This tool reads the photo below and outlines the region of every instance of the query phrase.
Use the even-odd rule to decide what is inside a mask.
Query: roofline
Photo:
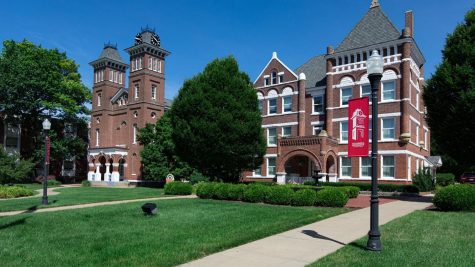
[[[101,58],[97,59],[88,63],[89,65],[93,66],[93,64],[98,63],[100,61],[109,61],[123,65],[127,68],[130,66],[124,62],[122,62],[112,59],[104,57]]]
[[[166,57],[172,53],[160,47],[154,46],[148,43],[140,43],[142,44],[134,45],[123,50],[129,52],[134,49],[142,46],[146,46],[150,47],[154,49],[156,49],[165,54]]]
[[[285,64],[277,57],[277,53],[275,52],[273,52],[273,55],[266,65],[262,70],[259,75],[258,75],[253,83],[254,84],[256,83],[259,78],[260,77],[261,77],[264,71],[269,65],[272,61],[274,59],[275,59],[280,63],[288,70],[289,70],[292,75],[294,75],[297,80],[298,80],[298,75],[297,75]]]

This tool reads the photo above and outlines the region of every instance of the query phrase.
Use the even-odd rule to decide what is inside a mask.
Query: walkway
[[[152,198],[136,199],[124,200],[114,201],[100,202],[83,204],[66,206],[62,206],[49,208],[45,208],[34,210],[11,211],[9,212],[0,212],[0,217],[6,216],[10,216],[27,213],[36,213],[49,212],[66,210],[84,208],[100,206],[104,206],[120,204],[136,202],[145,202],[158,200],[181,199],[194,198],[198,198],[194,195],[188,195],[188,196],[158,197]]]
[[[244,266],[248,267],[257,266],[261,267],[272,266],[283,266],[287,267],[300,266],[305,266],[333,252],[347,244],[360,238],[368,234],[369,226],[370,208],[364,208],[340,215],[259,240],[217,253],[183,265],[181,266],[204,266],[208,267],[223,266],[229,267],[236,266]],[[393,201],[379,206],[380,220],[380,225],[384,224],[392,220],[410,213],[416,210],[420,210],[431,206],[431,202],[426,202],[420,201],[423,199],[428,200],[424,196],[415,201]]]

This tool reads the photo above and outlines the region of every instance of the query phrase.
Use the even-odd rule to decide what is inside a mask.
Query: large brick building
[[[405,12],[405,25],[402,31],[398,30],[383,12],[377,1],[373,1],[370,9],[335,50],[329,45],[326,54],[315,56],[294,71],[285,65],[274,52],[272,57],[254,82],[260,105],[268,146],[263,165],[253,172],[245,172],[244,180],[268,180],[276,178],[278,182],[300,182],[313,174],[313,170],[320,170],[329,181],[361,181],[370,180],[371,172],[371,161],[369,157],[347,158],[348,122],[348,99],[370,96],[370,87],[366,72],[366,61],[372,50],[378,50],[384,59],[384,71],[378,96],[379,110],[379,165],[378,176],[381,181],[392,183],[410,183],[414,173],[420,169],[432,165],[427,158],[430,154],[430,132],[425,119],[422,95],[424,80],[424,58],[414,39],[414,20],[412,11]]]
[[[133,46],[125,49],[130,56],[130,64],[125,63],[119,54],[115,45],[107,44],[98,58],[90,63],[94,70],[94,77],[92,110],[90,128],[90,141],[88,153],[89,168],[88,181],[111,181],[116,182],[124,180],[133,181],[141,180],[141,162],[140,153],[141,147],[137,139],[138,129],[144,127],[146,123],[155,123],[163,114],[170,104],[164,96],[165,84],[165,58],[171,53],[161,47],[160,40],[155,31],[147,27],[136,35]],[[130,67],[128,82],[126,86],[126,70]]]

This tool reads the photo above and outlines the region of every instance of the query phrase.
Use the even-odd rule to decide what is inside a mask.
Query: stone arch
[[[396,80],[398,77],[397,73],[394,69],[390,68],[392,69],[385,69],[383,73],[382,79],[381,79],[382,81],[387,80]]]
[[[358,82],[361,84],[369,84],[369,81],[367,73],[362,73],[364,74],[360,75]]]
[[[338,84],[342,86],[347,85],[353,85],[355,80],[355,78],[351,75],[347,75],[343,76],[340,80]]]
[[[278,93],[276,89],[270,89],[267,93],[267,97],[270,98],[276,98],[278,97]]]
[[[289,86],[285,87],[282,91],[282,95],[284,96],[289,95],[293,95],[293,88]]]
[[[277,168],[277,172],[285,172],[285,165],[287,161],[291,158],[295,156],[305,156],[314,161],[317,166],[315,166],[321,170],[323,165],[322,164],[320,160],[317,156],[317,155],[310,151],[305,149],[297,149],[299,150],[294,150],[289,152],[280,158]]]
[[[257,91],[257,96],[258,100],[260,100],[264,99],[264,95],[261,91]]]

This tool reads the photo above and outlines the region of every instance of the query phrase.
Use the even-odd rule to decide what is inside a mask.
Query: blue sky
[[[11,1],[1,0],[0,7],[0,41],[11,39],[20,41],[25,38],[44,47],[60,49],[79,64],[83,81],[90,89],[92,85],[92,70],[88,63],[98,57],[105,43],[109,41],[117,44],[123,59],[128,59],[124,49],[132,45],[135,34],[146,25],[156,29],[164,48],[172,52],[166,62],[166,96],[171,99],[176,95],[184,80],[192,77],[199,72],[213,59],[234,54],[244,72],[248,72],[253,81],[270,58],[273,51],[277,51],[280,58],[293,70],[315,55],[324,53],[328,44],[336,47],[357,23],[369,8],[371,0],[335,0],[331,1],[315,0],[304,1],[266,0],[238,0],[220,1],[216,0],[96,1],[89,0],[77,1]],[[383,10],[399,30],[404,27],[404,11],[413,10],[415,18],[415,38],[426,59],[426,78],[430,77],[441,60],[441,53],[446,37],[463,18],[464,14],[475,5],[474,0],[380,0]]]

